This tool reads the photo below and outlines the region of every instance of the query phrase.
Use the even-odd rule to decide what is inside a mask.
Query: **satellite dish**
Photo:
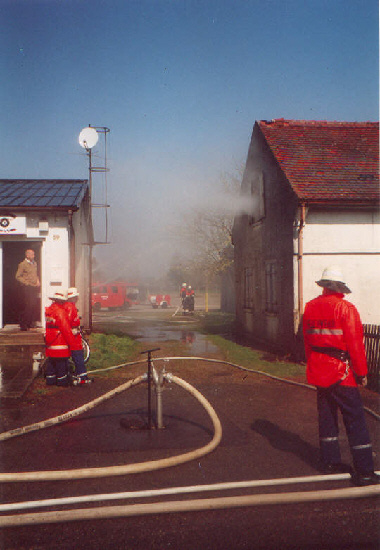
[[[86,127],[80,132],[79,137],[79,144],[84,148],[87,150],[92,149],[96,144],[98,140],[98,134],[95,128],[91,127]]]

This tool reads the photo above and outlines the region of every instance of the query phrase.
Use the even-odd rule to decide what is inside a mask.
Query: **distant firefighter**
[[[182,303],[182,308],[184,305],[184,300],[185,302],[187,292],[186,291],[187,284],[185,283],[183,283],[181,287],[180,294],[181,301]]]
[[[188,286],[187,291],[187,298],[188,311],[192,313],[193,311],[194,313],[195,303],[195,293],[191,286]]]

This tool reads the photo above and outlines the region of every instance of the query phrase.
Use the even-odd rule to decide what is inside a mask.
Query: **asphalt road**
[[[179,362],[171,361],[167,369],[197,388],[213,406],[221,422],[223,432],[222,441],[214,451],[196,460],[165,469],[121,476],[79,480],[7,483],[1,484],[2,502],[20,502],[81,495],[104,494],[252,480],[268,480],[319,475],[318,446],[314,391],[225,366],[197,361]],[[160,513],[108,519],[91,519],[5,528],[0,529],[0,546],[1,550],[44,549],[134,549],[218,550],[227,549],[316,549],[353,550],[379,548],[378,499],[372,498],[317,501],[305,503],[261,505],[213,510]],[[147,422],[147,389],[145,384],[128,390],[67,423],[1,442],[1,462],[3,472],[75,469],[138,463],[176,455],[199,448],[211,440],[213,433],[212,424],[205,410],[194,397],[179,386],[165,385],[163,396],[164,429],[142,430]],[[57,389],[54,394],[41,401],[20,403],[4,416],[2,431],[54,416],[91,400],[144,370],[133,366],[123,378],[108,378],[82,388]],[[258,494],[276,495],[297,491],[321,495],[320,491],[350,488],[350,481],[327,481],[226,491],[203,492],[145,498],[65,505],[58,509],[67,510],[156,502],[161,512],[165,506],[164,502]],[[376,465],[379,470],[378,420],[368,415],[368,425],[373,438]],[[351,461],[343,427],[341,444],[344,461]],[[56,508],[29,510],[44,514]]]

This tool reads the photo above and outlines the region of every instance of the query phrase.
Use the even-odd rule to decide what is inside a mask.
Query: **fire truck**
[[[154,309],[156,309],[160,307],[162,308],[166,308],[170,306],[171,304],[171,296],[168,294],[158,294],[156,295],[150,295],[149,298],[150,303]]]
[[[137,285],[125,282],[115,281],[117,282],[98,283],[94,283],[92,289],[92,307],[96,312],[103,308],[114,309],[127,309],[133,305],[139,303],[138,297],[139,293]]]

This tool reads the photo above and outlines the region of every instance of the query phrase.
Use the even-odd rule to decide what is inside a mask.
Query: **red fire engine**
[[[92,306],[94,310],[100,310],[101,308],[122,309],[128,309],[133,304],[138,304],[138,294],[139,294],[137,285],[124,282],[117,282],[105,283],[94,283],[92,290]]]

